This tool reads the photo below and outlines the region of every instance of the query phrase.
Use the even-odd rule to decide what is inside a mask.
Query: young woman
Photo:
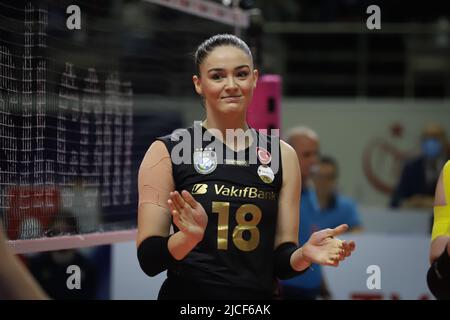
[[[442,170],[437,184],[435,197],[434,218],[431,247],[430,252],[430,259],[431,265],[428,271],[427,278],[428,286],[437,299],[450,299],[450,161],[447,161]]]
[[[355,243],[342,241],[334,237],[348,230],[346,225],[317,232],[302,246],[298,247],[298,216],[301,185],[300,170],[295,151],[287,144],[275,137],[259,133],[249,127],[246,120],[246,112],[258,79],[258,72],[254,67],[251,53],[247,45],[240,39],[232,35],[216,35],[203,42],[198,48],[195,55],[197,74],[193,76],[194,89],[202,98],[206,113],[206,119],[183,132],[160,138],[151,145],[142,162],[139,174],[139,196],[137,249],[140,266],[150,277],[168,269],[168,276],[159,293],[159,299],[270,299],[273,295],[276,278],[287,278],[298,275],[309,267],[312,262],[335,267],[355,249]],[[228,130],[243,130],[248,134],[246,139],[224,139]],[[209,137],[215,143],[216,150],[208,149],[209,141],[202,140],[201,145],[195,145],[195,132]],[[190,145],[190,149],[179,153],[178,141]],[[280,159],[278,167],[274,170],[269,166],[276,158]],[[228,154],[224,159],[217,159],[217,154]],[[190,160],[181,162],[174,158],[178,156]],[[260,148],[262,140],[267,147]],[[173,223],[174,233],[169,233]]]

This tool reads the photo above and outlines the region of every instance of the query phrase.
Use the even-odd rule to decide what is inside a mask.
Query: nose
[[[227,78],[226,85],[225,89],[230,90],[235,90],[237,87],[234,77],[231,76]]]

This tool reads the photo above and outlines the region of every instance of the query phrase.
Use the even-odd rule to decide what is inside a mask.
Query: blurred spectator
[[[342,224],[348,224],[350,232],[361,231],[362,227],[361,220],[354,201],[347,197],[340,194],[337,190],[337,184],[339,171],[337,163],[333,158],[323,156],[320,161],[317,173],[314,176],[314,181],[318,202],[319,202],[320,212],[315,223],[317,229],[334,228]]]
[[[424,129],[421,138],[421,155],[406,162],[402,171],[400,179],[391,199],[391,207],[428,208],[432,208],[434,201],[434,193],[440,170],[449,157],[448,143],[445,132],[442,126],[438,124],[430,123]]]
[[[320,210],[318,202],[311,177],[317,166],[319,159],[319,140],[318,136],[312,129],[304,127],[297,127],[292,129],[287,133],[286,142],[292,146],[296,152],[300,164],[302,184],[300,204],[300,215],[299,238],[300,245],[305,244],[313,232],[318,231],[314,228],[315,218]],[[321,297],[326,299],[330,297],[329,293],[323,280],[322,273],[319,265],[313,263],[310,269],[300,276],[287,280],[280,281],[281,289],[281,294],[284,299],[314,300]]]
[[[312,129],[305,127],[297,127],[290,130],[287,135],[286,140],[296,151],[301,171],[302,185],[300,204],[300,215],[299,238],[300,244],[304,244],[313,233],[321,229],[334,228],[342,224],[348,224],[351,229],[355,231],[361,228],[361,223],[354,203],[350,199],[337,194],[336,190],[338,171],[338,167],[334,160],[328,157],[320,159],[319,154],[319,137]],[[285,299],[313,300],[320,298],[330,300],[331,296],[319,265],[313,264],[310,269],[303,274],[292,279],[281,281],[281,296]]]

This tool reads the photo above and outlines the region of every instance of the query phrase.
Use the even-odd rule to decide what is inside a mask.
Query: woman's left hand
[[[344,224],[332,229],[326,229],[313,233],[309,240],[302,248],[303,258],[307,260],[308,262],[322,265],[333,266],[338,266],[339,262],[350,256],[355,249],[355,245],[354,241],[349,241],[349,242],[335,238],[335,237],[344,233],[348,230],[348,225]]]

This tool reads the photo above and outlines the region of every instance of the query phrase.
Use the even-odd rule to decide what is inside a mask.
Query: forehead
[[[250,57],[242,49],[232,46],[219,46],[211,51],[202,63],[201,68],[208,70],[212,68],[225,68],[223,69],[238,67],[236,66],[247,65],[252,66],[252,62]]]
[[[438,126],[431,126],[427,128],[426,128],[423,133],[423,136],[430,137],[441,137],[445,136],[444,129]]]
[[[299,151],[304,151],[307,149],[314,149],[318,148],[319,145],[318,140],[317,140],[305,135],[294,136],[292,140],[292,142],[301,150]]]

